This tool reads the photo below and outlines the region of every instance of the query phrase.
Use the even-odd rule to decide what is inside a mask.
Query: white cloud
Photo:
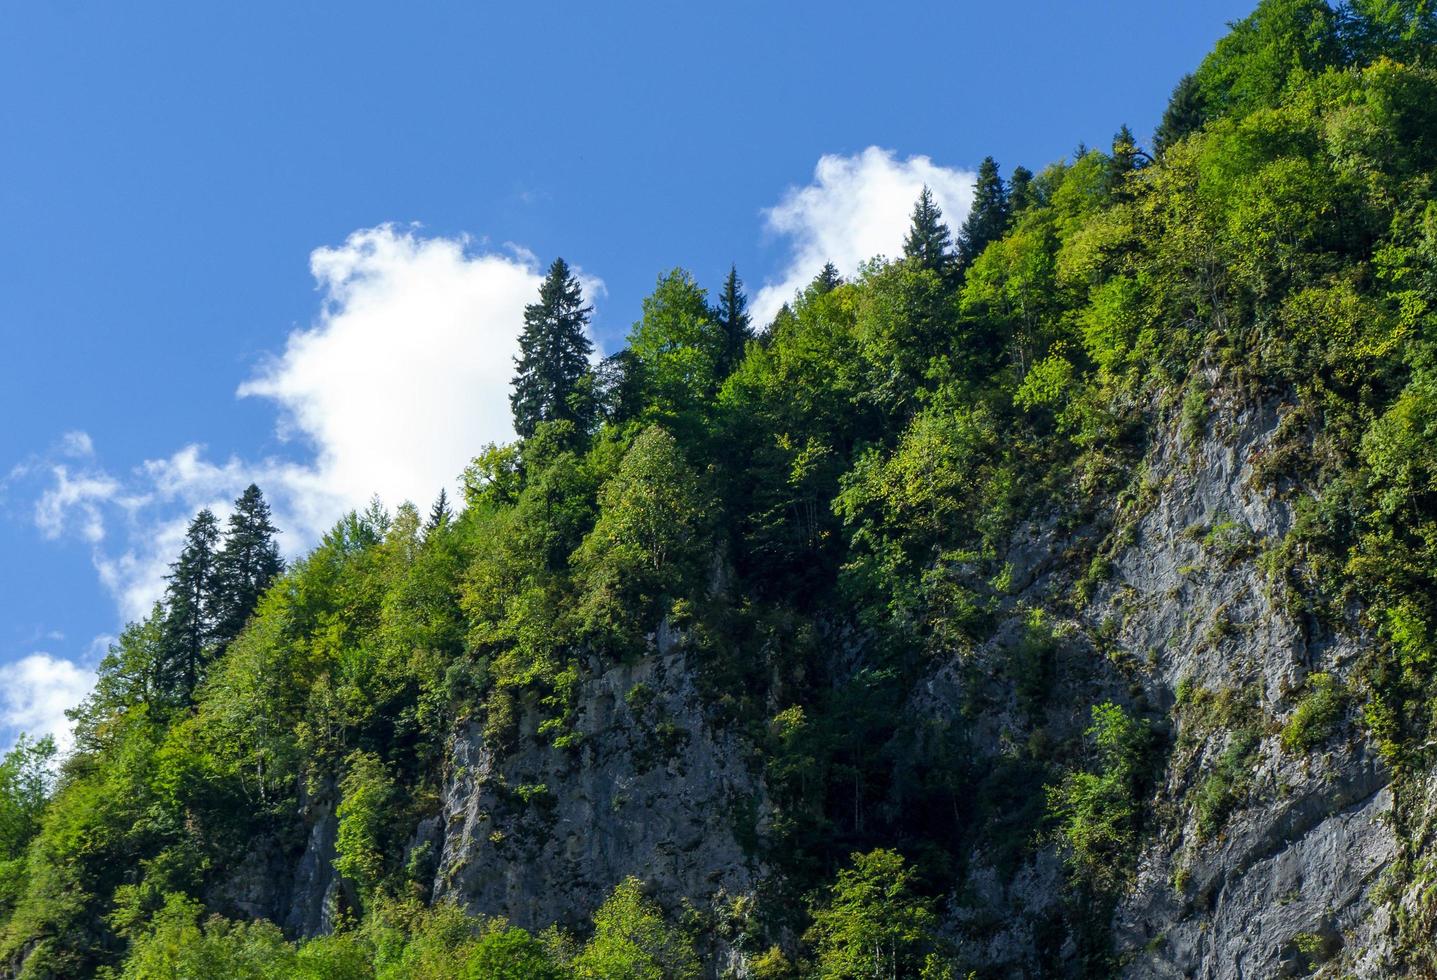
[[[36,652],[12,663],[0,665],[0,730],[8,730],[11,739],[21,731],[35,737],[53,735],[61,751],[67,751],[72,743],[71,725],[63,713],[78,704],[89,692],[94,682],[94,671],[43,652]]]
[[[272,399],[280,412],[276,430],[295,452],[258,460],[210,457],[202,445],[190,445],[116,476],[99,467],[91,440],[84,432],[67,433],[53,453],[71,462],[30,463],[11,477],[43,473],[51,483],[35,505],[35,523],[48,538],[76,532],[93,546],[93,565],[127,621],[144,616],[163,591],[165,576],[181,545],[187,522],[202,507],[210,507],[223,521],[234,498],[252,481],[266,492],[289,555],[302,553],[347,510],[364,506],[376,494],[391,507],[409,499],[425,507],[443,486],[454,492],[460,470],[485,443],[513,439],[508,397],[524,306],[536,300],[542,274],[535,256],[512,244],[502,252],[477,250],[468,238],[425,237],[413,228],[385,225],[352,233],[343,244],[314,250],[310,265],[320,293],[320,310],[312,326],[292,333],[283,351],[238,387],[238,396]],[[576,269],[589,299],[604,294],[603,281]]]
[[[94,452],[93,443],[90,436],[84,431],[75,430],[64,434],[60,442],[60,449],[63,454],[76,458],[86,458],[92,456]]]
[[[408,499],[424,505],[444,486],[453,489],[459,469],[485,443],[512,439],[509,390],[524,305],[535,301],[541,277],[532,254],[470,254],[463,239],[428,238],[388,225],[353,233],[342,246],[315,250],[310,265],[323,294],[322,314],[313,328],[292,334],[283,355],[239,389],[239,395],[273,398],[283,413],[282,435],[305,440],[317,452],[312,467],[282,475],[295,494],[297,514],[310,529],[327,524],[342,510],[361,505],[376,493],[392,505]]]
[[[77,520],[81,536],[93,544],[99,543],[106,535],[101,506],[111,501],[120,493],[121,487],[116,481],[102,473],[83,473],[72,476],[69,467],[63,464],[51,466],[50,471],[54,481],[52,488],[44,492],[35,505],[34,517],[36,525],[47,538],[55,539]]]
[[[862,262],[878,255],[895,256],[901,249],[914,203],[925,183],[930,188],[950,228],[956,233],[971,205],[975,173],[936,165],[927,155],[899,160],[893,151],[872,146],[853,156],[827,155],[820,158],[810,185],[789,189],[778,204],[763,213],[768,230],[792,241],[792,257],[780,276],[760,289],[753,302],[755,322],[766,325],[784,303],[809,283],[827,261],[832,261],[844,275],[852,275]]]

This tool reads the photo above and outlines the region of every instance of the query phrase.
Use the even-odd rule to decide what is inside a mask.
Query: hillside
[[[429,977],[1437,977],[1437,699],[1437,14],[1418,0],[1263,0],[1178,87],[1148,150],[1123,126],[1107,152],[1085,148],[1037,173],[984,162],[971,215],[952,230],[925,191],[901,256],[877,257],[847,282],[829,266],[769,324],[750,324],[737,273],[711,294],[680,268],[661,275],[622,351],[594,365],[579,279],[558,259],[529,311],[514,386],[515,444],[475,448],[459,502],[348,514],[309,555],[283,568],[260,489],[247,490],[227,523],[197,515],[160,605],[123,634],[76,719],[76,750],[46,779],[52,747],[25,741],[0,764],[0,977]]]

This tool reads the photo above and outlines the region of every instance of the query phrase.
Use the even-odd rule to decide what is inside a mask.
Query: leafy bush
[[[1309,752],[1326,742],[1336,731],[1346,712],[1346,695],[1338,679],[1327,673],[1315,673],[1308,678],[1308,691],[1300,701],[1282,731],[1281,740],[1285,750],[1292,753]]]

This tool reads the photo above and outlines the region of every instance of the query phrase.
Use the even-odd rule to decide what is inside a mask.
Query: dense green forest
[[[24,740],[0,763],[0,975],[24,977],[594,977],[993,977],[969,940],[984,924],[950,915],[975,854],[1010,873],[1044,849],[1062,858],[1061,911],[1035,940],[1042,973],[1108,977],[1124,967],[1108,923],[1161,816],[1148,802],[1179,744],[1174,719],[1199,712],[1240,735],[1190,798],[1202,837],[1220,838],[1262,725],[1245,729],[1242,703],[1191,685],[1159,697],[1111,641],[1112,624],[1080,617],[1155,491],[1143,459],[1163,432],[1188,446],[1241,405],[1280,405],[1278,437],[1257,463],[1263,492],[1285,500],[1295,518],[1281,539],[1253,542],[1219,523],[1201,530],[1204,547],[1257,562],[1272,593],[1306,636],[1360,636],[1364,656],[1341,676],[1317,671],[1273,713],[1283,753],[1314,754],[1350,728],[1380,747],[1404,850],[1390,872],[1396,972],[1437,972],[1437,842],[1424,784],[1437,742],[1437,17],[1425,0],[1263,0],[1177,88],[1148,149],[1124,125],[1106,151],[1083,147],[1037,173],[983,161],[971,214],[953,231],[925,190],[900,256],[874,258],[849,280],[829,265],[769,324],[752,324],[736,271],[710,293],[682,268],[661,274],[622,351],[595,363],[578,279],[557,259],[526,315],[512,397],[517,442],[479,448],[463,474],[464,500],[347,514],[311,553],[284,567],[263,495],[251,486],[223,524],[208,510],[194,518],[161,602],[111,648],[92,696],[74,712],[76,750],[58,761],[51,742]],[[436,856],[411,843],[416,825],[440,813],[456,732],[472,728],[497,758],[537,745],[562,760],[584,758],[584,686],[601,667],[652,658],[662,636],[685,652],[706,723],[734,737],[764,793],[727,817],[763,880],[721,914],[649,888],[639,867],[582,920],[518,925],[435,897]],[[325,935],[301,935],[221,897],[248,855],[304,851],[309,806],[335,800],[334,872]],[[906,708],[940,663],[974,671],[1002,629],[1000,676],[1016,718],[1001,758],[974,752],[966,725],[997,709],[981,684],[950,726],[929,725]],[[1007,556],[1037,529],[1061,540],[1067,588],[1033,602]],[[624,699],[657,766],[693,736],[636,684]],[[561,785],[518,784],[504,792],[540,826]],[[1072,705],[1054,678],[1085,670],[1101,695]],[[710,959],[718,940],[743,953],[721,968]]]

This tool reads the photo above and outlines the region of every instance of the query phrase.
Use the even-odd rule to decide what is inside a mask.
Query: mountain
[[[718,308],[685,270],[662,275],[621,353],[584,372],[583,299],[561,260],[528,315],[520,442],[480,448],[465,472],[463,507],[351,513],[305,558],[280,570],[258,488],[239,526],[197,516],[164,602],[123,634],[76,719],[77,748],[47,780],[51,748],[25,741],[0,765],[0,975],[11,977],[1192,977],[1437,975],[1437,731],[1437,16],[1417,0],[1263,0],[1176,89],[1149,152],[1122,126],[1109,153],[1084,149],[1036,174],[986,165],[982,215],[955,240],[925,190],[905,256],[869,264],[849,282],[831,268],[751,337],[736,271]]]

